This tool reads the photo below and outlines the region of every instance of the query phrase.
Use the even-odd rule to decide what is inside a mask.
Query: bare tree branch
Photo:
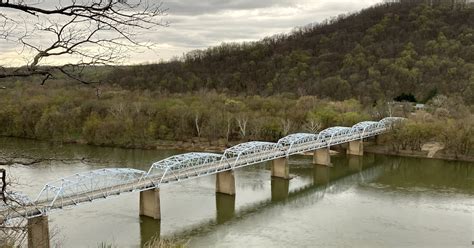
[[[154,44],[146,43],[138,37],[144,31],[148,32],[160,27],[169,25],[160,19],[166,14],[162,4],[144,0],[80,0],[58,1],[52,8],[39,4],[30,4],[25,1],[0,0],[0,10],[4,10],[0,15],[0,40],[16,44],[22,48],[20,54],[25,55],[29,58],[25,65],[18,68],[7,65],[0,65],[0,78],[38,76],[42,77],[42,84],[58,75],[62,75],[82,83],[96,83],[84,77],[84,68],[100,65],[111,65],[119,63],[125,58],[127,52],[140,47],[151,48]],[[68,63],[60,63],[61,59]]]

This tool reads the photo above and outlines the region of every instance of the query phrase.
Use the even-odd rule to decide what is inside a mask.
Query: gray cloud
[[[228,10],[248,10],[284,6],[288,7],[293,6],[299,1],[283,0],[216,0],[200,1],[178,0],[169,0],[167,1],[163,1],[163,6],[168,9],[169,13],[174,14],[195,15],[199,15],[220,12]]]
[[[163,20],[170,22],[170,26],[153,31],[140,34],[140,40],[156,43],[158,48],[151,50],[147,49],[130,54],[130,59],[125,63],[133,63],[154,62],[168,59],[174,56],[179,56],[186,52],[197,49],[201,49],[227,42],[255,41],[271,35],[290,32],[293,28],[311,23],[320,22],[325,19],[345,13],[353,12],[380,2],[382,0],[318,0],[207,0],[196,1],[186,0],[169,0],[163,2],[163,7],[169,9]],[[0,62],[3,54],[12,54],[12,44],[5,45],[0,39]]]

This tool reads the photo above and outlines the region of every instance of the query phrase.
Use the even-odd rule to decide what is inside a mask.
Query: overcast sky
[[[357,11],[382,1],[379,0],[254,0],[168,0],[163,2],[163,7],[168,9],[167,14],[163,19],[170,23],[169,27],[163,28],[153,32],[143,34],[143,39],[157,43],[157,49],[136,53],[132,53],[126,63],[131,64],[154,62],[162,60],[167,60],[174,56],[179,56],[191,50],[200,49],[228,42],[255,41],[279,33],[288,33],[294,28],[323,20],[341,14]],[[11,64],[14,60],[18,60],[19,49],[10,44],[6,45],[0,39],[0,59]]]

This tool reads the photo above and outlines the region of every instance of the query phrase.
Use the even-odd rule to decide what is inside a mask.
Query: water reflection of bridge
[[[295,207],[303,207],[314,204],[322,199],[329,194],[336,194],[344,192],[361,183],[367,183],[377,179],[384,172],[385,167],[380,165],[380,161],[376,161],[374,154],[368,154],[363,157],[357,156],[339,156],[333,159],[335,166],[331,167],[319,165],[309,165],[307,160],[303,160],[303,164],[295,168],[292,168],[292,174],[296,174],[299,177],[308,176],[312,177],[312,183],[306,185],[290,191],[290,180],[275,177],[271,178],[271,198],[255,202],[249,205],[236,209],[236,195],[218,194],[215,195],[216,207],[216,215],[215,219],[205,221],[171,234],[175,237],[189,237],[198,232],[209,232],[218,226],[232,220],[244,219],[259,212],[267,211],[284,204],[291,204]],[[161,227],[161,221],[145,216],[140,216],[140,225],[141,241],[143,246],[149,240],[160,235]]]

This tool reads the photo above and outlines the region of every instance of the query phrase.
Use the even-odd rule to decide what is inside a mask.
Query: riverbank
[[[433,159],[437,159],[453,161],[474,162],[474,157],[465,155],[446,154],[442,149],[437,151],[433,153],[433,152],[429,150],[419,151],[405,150],[401,150],[395,151],[390,145],[386,144],[382,144],[378,145],[374,144],[369,144],[364,147],[364,152],[385,155],[391,155],[405,157],[424,158]]]
[[[430,147],[426,150],[419,151],[403,150],[396,151],[388,144],[376,144],[372,142],[366,142],[364,146],[364,152],[385,155],[392,155],[406,157],[437,159],[455,161],[474,162],[474,156],[450,154],[445,153],[442,147]],[[161,150],[173,150],[192,151],[215,152],[224,152],[224,150],[232,146],[233,146],[246,141],[237,141],[231,142],[219,141],[213,142],[196,139],[192,141],[158,141],[154,149]],[[336,150],[340,152],[346,148],[338,146]]]
[[[209,141],[204,138],[196,138],[186,141],[182,141],[160,140],[156,141],[152,144],[123,146],[117,145],[100,145],[88,144],[84,142],[78,142],[74,141],[68,142],[62,142],[59,144],[77,144],[95,147],[104,147],[130,149],[151,150],[176,150],[184,152],[212,152],[223,153],[226,148],[248,141],[236,141],[228,142],[223,139],[215,141]],[[427,158],[454,161],[474,162],[474,156],[447,154],[440,145],[426,144],[427,149],[422,151],[403,150],[395,151],[391,145],[386,143],[376,144],[373,142],[365,142],[364,147],[364,152],[385,155],[391,155],[405,157]],[[15,163],[30,165],[45,161],[42,159],[30,157],[20,158],[16,157],[18,154],[12,156],[0,153],[0,165],[7,165]],[[344,152],[345,149],[343,145],[339,145],[331,148],[334,150],[340,152]],[[46,141],[27,138],[26,140],[56,144],[56,142]],[[68,159],[62,158],[46,158],[46,160],[59,160],[63,161]],[[14,139],[25,139],[23,138],[19,138],[7,137]],[[83,160],[87,160],[87,158],[80,158]]]

